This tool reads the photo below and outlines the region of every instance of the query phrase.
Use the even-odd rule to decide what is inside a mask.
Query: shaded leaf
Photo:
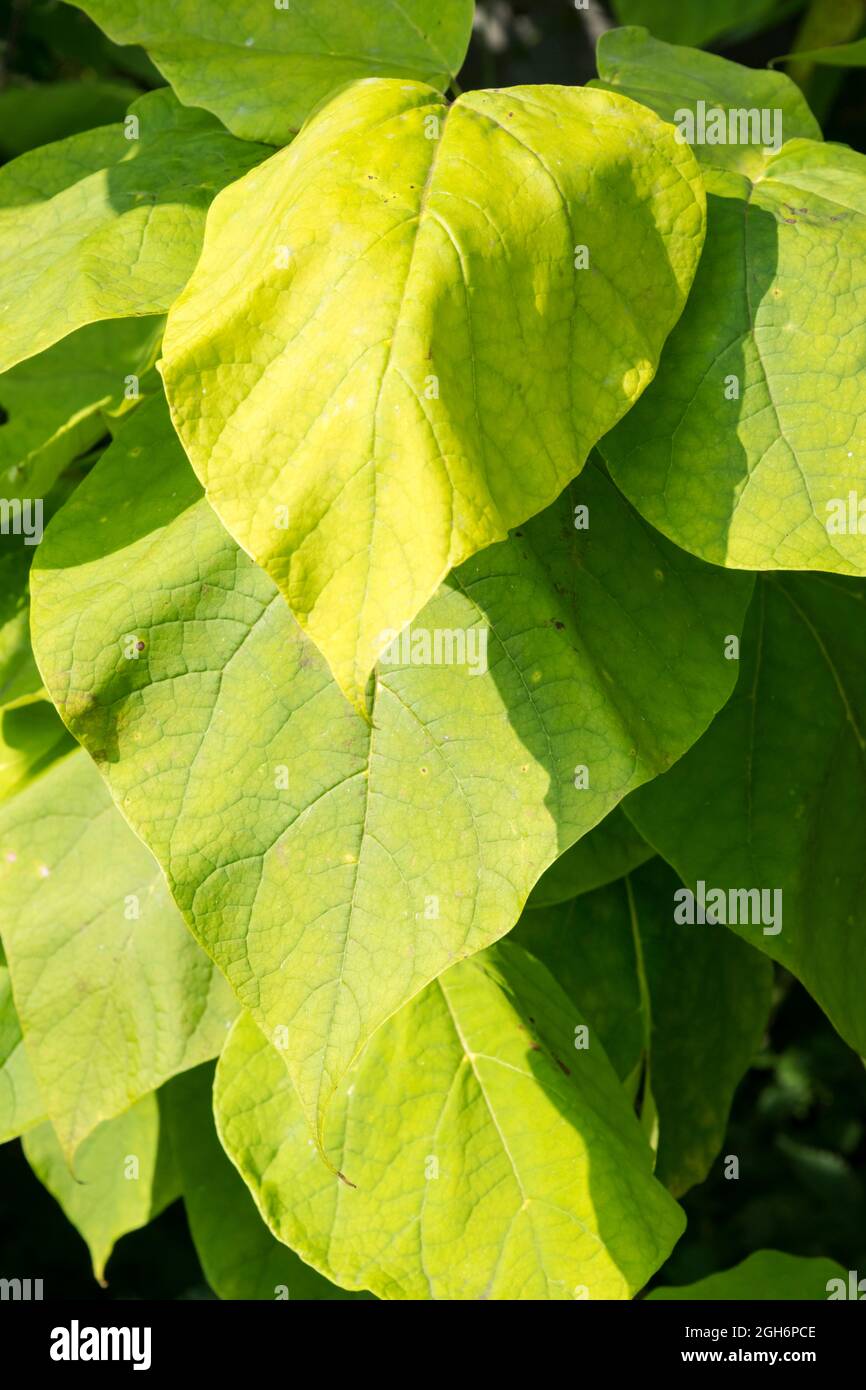
[[[745,919],[727,925],[796,975],[819,1003],[843,1038],[861,1054],[866,1053],[866,861],[862,852],[866,806],[866,584],[837,578],[785,575],[760,581],[743,639],[741,669],[736,693],[705,735],[676,767],[629,801],[626,810],[644,836],[676,869],[692,890],[702,880],[709,890],[765,890],[766,902],[728,900],[723,915]]]
[[[358,78],[393,77],[418,78],[443,91],[461,68],[470,37],[474,7],[472,0],[364,0],[345,6],[329,0],[295,0],[278,6],[253,0],[236,0],[229,6],[202,6],[194,0],[94,0],[76,1],[116,42],[142,44],[183,102],[213,111],[237,136],[285,145],[315,107],[334,90]]]
[[[771,964],[720,926],[686,926],[674,922],[675,892],[682,883],[658,858],[618,882],[560,906],[524,915],[513,938],[542,960],[599,1037],[623,1082],[643,1073],[643,1104],[653,1106],[658,1125],[657,1177],[678,1196],[705,1179],[721,1147],[735,1088],[757,1053],[769,1013],[772,984]]]
[[[848,1276],[841,1266],[829,1259],[796,1256],[773,1250],[755,1252],[733,1268],[710,1276],[684,1287],[659,1287],[647,1295],[648,1300],[671,1300],[680,1301],[703,1300],[722,1301],[827,1300],[829,1281],[841,1278],[847,1287]]]
[[[590,892],[620,878],[652,857],[653,852],[621,810],[615,809],[599,825],[578,841],[547,869],[532,891],[527,903],[528,908],[547,907],[567,902],[581,894]]]
[[[8,86],[0,92],[0,151],[6,159],[19,155],[35,147],[121,120],[130,104],[139,94],[137,89],[126,83],[76,79],[72,80],[13,87]]]
[[[736,30],[750,30],[775,20],[782,11],[797,8],[797,0],[786,5],[780,0],[612,0],[614,13],[622,25],[647,25],[656,37],[674,44],[702,46]]]
[[[138,377],[137,390],[142,391],[141,379],[155,360],[162,331],[162,319],[119,320],[90,324],[0,376],[0,406],[6,418],[0,426],[0,490],[5,498],[44,498],[68,463],[95,445],[107,432],[102,412],[120,413],[132,402],[126,397],[134,388],[131,377]]]

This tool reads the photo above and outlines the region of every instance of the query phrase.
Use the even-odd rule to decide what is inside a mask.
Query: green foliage
[[[0,334],[0,372],[36,354],[83,325],[104,319],[158,314],[166,310],[183,287],[198,257],[207,207],[220,187],[234,180],[265,156],[267,149],[232,139],[205,113],[184,109],[168,90],[150,93],[134,102],[125,124],[107,126],[29,151],[0,170],[0,296],[4,304]]]
[[[866,1055],[863,981],[866,970],[866,926],[861,828],[866,811],[864,771],[866,712],[866,628],[861,617],[866,595],[863,581],[789,575],[759,581],[744,638],[738,690],[706,735],[677,766],[628,803],[628,812],[646,839],[670,861],[691,888],[701,879],[710,888],[749,885],[779,896],[779,920],[771,923],[768,914],[729,926],[800,978],[851,1046]],[[784,835],[779,830],[780,805],[784,816]]]
[[[829,1284],[840,1278],[847,1287],[847,1272],[832,1260],[798,1257],[775,1251],[757,1251],[736,1267],[708,1277],[686,1287],[677,1288],[669,1286],[655,1289],[647,1297],[652,1300],[707,1300],[711,1301],[770,1300],[813,1300],[826,1298]]]
[[[0,1142],[14,1141],[88,1246],[98,1281],[116,1242],[181,1198],[203,1278],[221,1299],[576,1300],[821,1298],[858,1261],[866,1030],[866,589],[866,156],[820,125],[792,78],[692,48],[774,24],[796,4],[616,0],[625,27],[601,36],[597,80],[470,89],[496,15],[473,31],[470,1],[85,1],[75,9],[41,0],[18,14],[2,53],[0,244]],[[809,91],[818,17],[810,10],[793,72]],[[726,1168],[741,1152],[750,1165],[745,1197]],[[857,43],[825,60],[857,63]]]

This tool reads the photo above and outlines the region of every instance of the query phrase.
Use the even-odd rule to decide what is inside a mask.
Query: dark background
[[[798,984],[780,970],[772,1022],[760,1056],[738,1089],[723,1152],[739,1156],[740,1179],[725,1180],[720,1156],[708,1181],[685,1198],[689,1229],[655,1282],[681,1284],[730,1266],[762,1247],[834,1258],[846,1269],[866,1269],[866,1071]],[[212,1297],[202,1277],[179,1202],[144,1230],[124,1237],[110,1260],[105,1291],[94,1284],[84,1243],[30,1171],[17,1142],[0,1147],[0,1245],[5,1266],[42,1279],[51,1297],[198,1299]],[[35,82],[82,81],[101,83],[93,125],[119,119],[129,96],[162,82],[142,50],[113,46],[84,15],[55,0],[0,0],[0,114],[4,92]],[[532,83],[582,83],[595,75],[593,33],[610,20],[606,5],[596,3],[590,16],[575,11],[571,0],[541,0],[525,4],[493,0],[478,7],[480,19],[459,84],[464,89]],[[808,93],[829,138],[866,150],[866,97],[863,73],[816,72]],[[713,49],[753,67],[793,48],[799,20],[796,16],[756,34],[736,36]],[[0,120],[0,156],[16,154],[26,142],[26,132]],[[43,135],[58,139],[80,127],[68,124]]]

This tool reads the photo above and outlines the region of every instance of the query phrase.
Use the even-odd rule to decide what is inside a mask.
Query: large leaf
[[[150,854],[124,823],[94,767],[82,751],[62,760],[0,809],[0,929],[10,967],[16,1003],[32,1065],[44,1103],[64,1150],[70,1155],[100,1121],[114,1117],[171,1075],[217,1054],[235,1011],[230,991],[188,933]]]
[[[215,1131],[212,1100],[213,1066],[205,1065],[175,1077],[160,1092],[161,1115],[166,1122],[192,1237],[207,1281],[215,1293],[224,1300],[272,1300],[277,1299],[330,1300],[356,1297],[324,1278],[273,1235],[258,1213],[252,1196],[226,1156]]]
[[[735,30],[748,30],[774,18],[783,9],[789,10],[798,6],[798,0],[754,0],[613,0],[613,11],[623,25],[647,25],[659,39],[678,45],[703,45]]]
[[[110,125],[29,151],[0,170],[0,372],[38,353],[85,324],[110,318],[147,316],[164,312],[185,284],[200,252],[206,210],[215,193],[264,158],[269,149],[233,139],[209,114],[183,108],[168,89],[147,94],[134,103],[129,114],[139,125]]]
[[[118,1239],[125,1234],[146,1225],[179,1194],[169,1146],[162,1142],[159,1108],[156,1095],[147,1095],[123,1115],[101,1124],[82,1145],[74,1170],[70,1169],[53,1128],[47,1123],[26,1133],[22,1141],[25,1154],[36,1175],[58,1202],[71,1224],[78,1230],[90,1249],[94,1277],[104,1286],[105,1265]]]
[[[139,397],[142,377],[154,360],[161,332],[162,319],[118,320],[88,324],[34,358],[21,363],[0,376],[0,408],[6,418],[0,426],[0,490],[5,498],[44,498],[68,463],[97,443],[106,432],[102,411],[118,413]]]
[[[695,1300],[724,1301],[827,1300],[832,1281],[840,1279],[848,1286],[848,1274],[842,1267],[830,1259],[796,1256],[772,1250],[754,1252],[734,1268],[709,1276],[685,1287],[660,1287],[653,1290],[646,1298],[658,1301],[690,1301]]]
[[[624,813],[617,808],[595,828],[578,841],[548,868],[534,888],[527,903],[530,908],[551,906],[567,902],[581,894],[589,892],[622,877],[651,857],[653,852]]]
[[[706,890],[768,890],[767,904],[734,905],[737,916],[750,919],[726,924],[795,974],[824,1009],[839,1032],[860,1054],[866,1054],[866,859],[862,850],[866,809],[866,583],[827,577],[777,576],[760,581],[743,641],[738,691],[703,738],[675,768],[628,801],[627,810],[644,836],[673,864],[691,889],[703,880]]]
[[[355,1189],[343,1187],[317,1160],[309,1145],[302,1113],[279,1056],[245,1015],[234,1028],[218,1066],[214,1105],[221,1138],[274,1232],[330,1277],[389,1299],[597,1299],[630,1297],[663,1260],[684,1227],[683,1215],[652,1176],[652,1154],[600,1045],[578,1051],[573,1043],[582,1019],[545,969],[518,947],[504,943],[472,961],[456,965],[384,1026],[347,1079],[329,1120],[329,1145]]]
[[[44,1109],[26,1052],[12,995],[9,971],[5,964],[0,964],[0,1144],[22,1134],[44,1120]]]
[[[208,220],[202,258],[168,318],[163,371],[175,425],[213,505],[236,540],[274,577],[299,621],[323,652],[343,690],[361,708],[369,672],[393,633],[411,622],[452,568],[552,502],[582,467],[592,447],[635,401],[653,376],[663,342],[681,313],[703,240],[704,194],[693,156],[657,120],[615,95],[549,86],[469,94],[447,108],[437,92],[419,84],[381,81],[354,86],[331,102],[292,145],[222,194]],[[588,248],[589,268],[575,268],[580,246]]]
[[[183,101],[213,111],[237,136],[285,145],[316,105],[337,88],[358,78],[391,77],[418,78],[443,91],[461,68],[470,37],[474,7],[472,0],[353,0],[348,5],[329,0],[286,0],[278,4],[259,0],[241,0],[204,7],[196,0],[75,0],[118,44],[142,44]]]
[[[643,1111],[657,1116],[658,1138],[657,1176],[678,1196],[705,1178],[722,1144],[734,1090],[758,1051],[770,1008],[772,977],[771,963],[719,926],[690,927],[673,921],[674,893],[682,884],[666,866],[656,859],[622,881],[558,907],[525,913],[514,938],[542,960],[598,1035],[621,1078],[627,1081],[643,1064]]]
[[[737,168],[705,167],[708,196],[708,239],[689,305],[667,345],[656,381],[638,406],[603,442],[602,449],[617,483],[647,519],[679,544],[713,562],[746,569],[816,569],[854,574],[866,570],[866,521],[848,520],[849,493],[866,495],[866,197],[866,158],[844,147],[796,137],[774,155],[755,145],[700,146]],[[684,105],[705,80],[702,66],[683,76],[684,57],[664,45],[629,38],[600,46],[601,74],[642,100],[645,65],[670,92],[669,106]],[[724,69],[715,88],[708,82],[699,95],[724,107],[778,106],[785,136],[801,131],[804,122],[770,97],[769,83],[788,82],[779,74],[763,74],[766,96],[755,94],[752,71],[703,56],[708,79],[719,63]]]
[[[202,497],[159,400],[144,402],[45,534],[32,576],[35,642],[42,672],[66,722],[97,760],[126,816],[155,853],[193,930],[267,1032],[288,1027],[287,1060],[310,1115],[320,1117],[343,1072],[376,1026],[456,959],[483,948],[512,928],[540,873],[632,789],[679,758],[729,696],[736,673],[724,656],[725,634],[738,633],[752,580],[705,566],[673,548],[640,522],[600,470],[593,466],[564,498],[515,537],[464,564],[428,605],[415,632],[415,658],[379,668],[371,726],[356,716],[270,581],[233,543]],[[589,507],[590,531],[574,530],[574,506]],[[435,633],[456,639],[433,665]],[[132,635],[140,659],[124,659],[124,640]]]

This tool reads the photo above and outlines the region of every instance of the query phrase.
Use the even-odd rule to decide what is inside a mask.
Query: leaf
[[[239,137],[286,145],[320,101],[349,81],[379,77],[418,78],[443,91],[461,69],[471,34],[474,5],[471,0],[368,0],[348,5],[335,5],[332,0],[300,0],[270,5],[251,0],[234,0],[230,6],[201,7],[196,0],[151,0],[144,6],[137,0],[77,0],[80,5],[116,42],[142,44],[183,102],[212,111]]]
[[[647,25],[659,39],[678,45],[702,46],[736,30],[752,30],[773,21],[782,9],[792,9],[790,2],[786,7],[777,0],[613,0],[613,11],[622,25]]]
[[[675,123],[678,113],[687,110],[696,116],[699,101],[709,108],[780,111],[784,139],[822,140],[821,130],[801,90],[784,74],[749,68],[718,56],[658,41],[642,28],[626,28],[603,33],[597,46],[597,61],[600,81],[592,86],[626,95],[648,107],[668,123]],[[705,178],[713,167],[726,168],[760,180],[767,170],[763,146],[749,143],[721,144],[695,143],[692,150],[704,169]]]
[[[544,908],[567,902],[581,894],[589,892],[622,877],[652,857],[653,852],[621,810],[615,809],[595,828],[578,841],[548,868],[534,888],[527,903],[527,908]]]
[[[811,63],[822,65],[845,67],[857,67],[866,66],[866,37],[850,43],[786,54],[774,60],[775,63],[794,59],[799,63]]]
[[[575,1010],[544,968],[514,945],[503,944],[470,962],[460,962],[387,1022],[351,1073],[329,1115],[329,1146],[355,1187],[350,1191],[334,1180],[310,1148],[303,1116],[283,1065],[247,1015],[240,1017],[218,1062],[214,1108],[220,1137],[276,1235],[345,1287],[369,1287],[382,1298],[421,1300],[627,1299],[662,1262],[685,1226],[683,1215],[651,1175],[651,1154],[631,1108],[600,1046],[574,1051]]]
[[[15,999],[34,1073],[61,1146],[69,1157],[101,1121],[111,1119],[173,1074],[218,1053],[235,1010],[229,989],[186,931],[156,864],[113,806],[107,790],[84,752],[64,758],[0,810],[0,928],[13,980]]]
[[[125,1234],[148,1224],[178,1195],[176,1180],[170,1168],[170,1152],[161,1141],[160,1118],[156,1095],[144,1096],[130,1111],[100,1125],[82,1145],[73,1173],[68,1167],[60,1143],[50,1124],[44,1124],[24,1135],[22,1145],[31,1168],[58,1203],[89,1248],[95,1280],[105,1286],[105,1266],[117,1241]]]
[[[658,1287],[646,1296],[648,1300],[662,1301],[666,1300],[687,1301],[697,1300],[730,1301],[827,1300],[830,1280],[842,1278],[847,1286],[847,1272],[831,1259],[796,1256],[773,1250],[754,1252],[732,1269],[714,1274],[685,1287]]]
[[[331,101],[293,144],[220,196],[208,221],[202,258],[167,322],[162,369],[175,426],[213,505],[236,540],[276,581],[298,620],[323,652],[344,692],[362,710],[368,674],[393,635],[414,618],[452,568],[555,500],[597,442],[647,386],[691,284],[703,237],[703,189],[690,152],[637,107],[610,95],[553,86],[468,94],[448,109],[438,93],[418,84],[379,81],[354,86]],[[581,246],[589,251],[589,268],[575,268]]]
[[[616,481],[646,519],[680,545],[714,563],[748,569],[817,569],[848,574],[866,571],[866,530],[838,518],[851,493],[866,493],[866,293],[858,268],[866,255],[866,158],[844,147],[791,138],[776,156],[750,146],[750,158],[762,161],[758,173],[705,168],[708,196],[708,240],[688,307],[668,343],[656,381],[640,403],[600,446]],[[675,80],[678,67],[656,45],[651,56],[661,81]],[[749,69],[738,71],[741,105],[759,106]]]
[[[17,794],[57,759],[74,749],[75,743],[65,728],[52,704],[47,700],[22,696],[21,701],[0,709],[0,803]]]
[[[129,105],[140,93],[128,83],[85,80],[80,79],[5,88],[0,93],[0,150],[5,158],[11,158],[38,146],[123,119]]]
[[[163,319],[121,320],[89,324],[35,357],[17,365],[0,377],[0,410],[7,417],[0,427],[0,487],[5,498],[44,498],[68,463],[98,443],[107,431],[102,412],[120,413],[129,404],[125,397],[135,384],[129,378],[143,376],[155,358],[162,330]]]
[[[0,372],[40,352],[83,325],[103,319],[162,314],[186,283],[200,251],[206,209],[218,189],[240,176],[269,152],[266,148],[234,140],[206,113],[184,109],[167,89],[148,93],[133,104],[130,113],[139,123],[139,138],[127,138],[125,124],[102,127],[26,153],[0,169]]]
[[[561,906],[525,914],[513,938],[544,962],[600,1040],[623,1082],[644,1066],[644,1107],[650,1097],[658,1118],[659,1136],[656,1175],[677,1197],[705,1179],[723,1143],[734,1090],[758,1051],[770,1009],[773,972],[768,962],[721,927],[680,925],[674,922],[674,894],[682,882],[657,858],[620,881]]]
[[[837,578],[785,576],[766,578],[759,584],[742,644],[742,663],[736,694],[700,741],[675,768],[629,800],[626,810],[644,836],[676,869],[690,889],[701,879],[709,889],[767,890],[767,902],[734,903],[736,914],[749,920],[727,925],[798,977],[851,1047],[866,1054],[863,999],[866,988],[866,865],[861,833],[866,813],[866,584]]]
[[[26,1054],[19,1022],[12,997],[10,976],[5,964],[0,964],[0,1144],[19,1136],[44,1120],[44,1112],[35,1079]]]
[[[397,660],[379,669],[371,726],[347,705],[315,647],[303,635],[268,577],[236,547],[202,497],[159,400],[144,402],[46,532],[32,576],[34,639],[42,673],[66,723],[98,762],[122,811],[159,860],[188,923],[268,1034],[289,1027],[288,1063],[316,1129],[338,1080],[376,1027],[458,957],[471,955],[511,929],[540,873],[635,787],[682,755],[728,697],[735,673],[723,654],[725,634],[738,631],[753,581],[705,566],[675,550],[639,522],[600,470],[590,467],[570,493],[518,535],[472,559],[442,587],[415,628],[416,658],[436,657],[433,638],[440,633],[439,665]],[[591,531],[574,531],[574,505],[589,507]],[[124,642],[132,634],[140,659],[124,659]]]
[[[212,1100],[213,1066],[204,1065],[175,1077],[160,1092],[161,1114],[167,1122],[174,1159],[180,1175],[181,1190],[193,1241],[208,1283],[219,1298],[226,1300],[272,1300],[280,1298],[307,1300],[338,1300],[356,1297],[325,1279],[273,1236],[258,1213],[250,1193],[228,1159],[215,1133]]]

